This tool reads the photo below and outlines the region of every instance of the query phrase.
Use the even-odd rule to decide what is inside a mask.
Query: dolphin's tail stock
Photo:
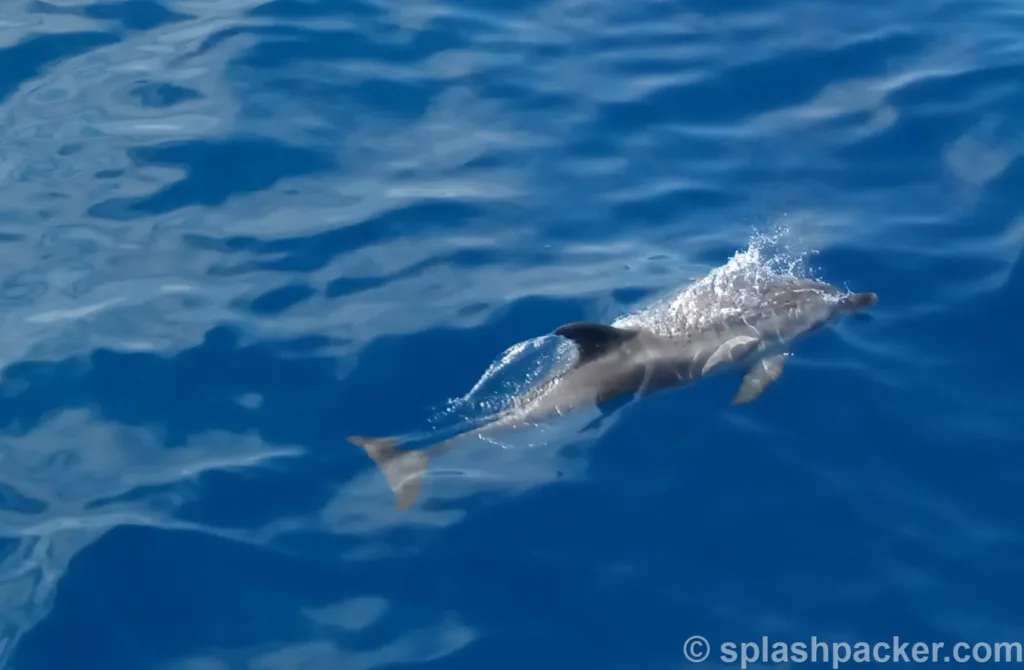
[[[348,441],[363,449],[372,460],[379,466],[396,498],[396,509],[405,510],[414,504],[421,491],[423,478],[428,469],[429,455],[427,450],[407,450],[398,447],[399,440],[391,437],[375,438],[360,436],[349,436]]]

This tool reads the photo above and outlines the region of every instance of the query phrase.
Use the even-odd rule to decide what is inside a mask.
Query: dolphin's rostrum
[[[419,496],[430,457],[453,448],[458,440],[522,426],[534,425],[554,416],[602,404],[626,395],[645,396],[664,389],[681,386],[724,370],[739,370],[745,372],[732,404],[748,403],[759,397],[783,372],[785,355],[791,342],[843,317],[866,309],[878,301],[875,293],[848,293],[824,282],[789,277],[776,279],[755,288],[757,299],[713,319],[709,324],[667,337],[642,328],[622,328],[600,323],[580,322],[563,325],[553,332],[574,342],[578,353],[572,368],[565,373],[546,378],[513,402],[513,406],[488,418],[482,426],[421,450],[400,449],[397,438],[349,437],[349,441],[363,448],[382,470],[396,498],[397,509],[408,509]]]

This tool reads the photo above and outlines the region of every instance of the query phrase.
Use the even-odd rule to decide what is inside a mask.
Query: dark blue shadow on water
[[[129,151],[132,161],[138,166],[175,166],[187,169],[187,176],[149,196],[130,198],[111,198],[89,207],[88,214],[99,219],[129,220],[152,214],[162,214],[193,205],[218,206],[234,196],[266,190],[283,179],[327,172],[335,167],[334,159],[328,154],[310,149],[288,146],[274,140],[262,137],[238,136],[223,140],[191,140],[136,148]]]
[[[112,34],[98,32],[73,32],[69,33],[39,35],[5,48],[0,48],[0,99],[0,104],[24,83],[39,76],[47,66],[104,45],[116,43],[118,39]]]

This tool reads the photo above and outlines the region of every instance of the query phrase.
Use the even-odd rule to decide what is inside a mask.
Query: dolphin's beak
[[[847,296],[843,301],[847,309],[852,312],[858,312],[873,306],[878,300],[877,294],[872,292],[864,292],[862,293],[853,293]]]
[[[878,297],[876,293],[872,292],[867,292],[865,293],[861,293],[855,294],[855,303],[858,307],[863,308],[870,307],[877,303]]]

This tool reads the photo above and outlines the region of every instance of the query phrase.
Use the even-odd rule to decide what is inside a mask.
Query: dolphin
[[[746,404],[758,398],[784,371],[784,358],[793,342],[847,316],[863,311],[878,302],[876,293],[850,293],[822,281],[782,276],[751,287],[754,299],[713,317],[707,324],[683,329],[680,334],[664,335],[640,327],[621,327],[595,322],[566,323],[553,332],[575,343],[577,357],[568,371],[545,378],[512,402],[510,407],[485,418],[482,425],[424,449],[401,449],[397,437],[350,436],[347,440],[363,449],[382,471],[396,499],[397,510],[410,508],[419,496],[430,458],[453,448],[458,441],[471,437],[485,438],[494,432],[528,426],[587,407],[600,406],[625,396],[642,397],[662,390],[683,386],[717,373],[732,370],[744,373],[732,404]]]

